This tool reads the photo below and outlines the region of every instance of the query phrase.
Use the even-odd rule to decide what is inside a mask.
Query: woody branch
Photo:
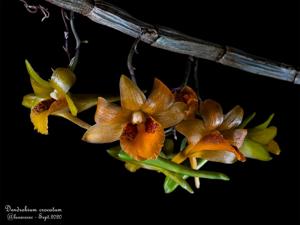
[[[296,84],[300,84],[300,71],[295,68],[295,67],[249,54],[234,48],[213,43],[189,36],[169,28],[160,26],[154,26],[137,19],[121,9],[104,1],[90,0],[44,0],[50,3],[58,6],[62,8],[76,12],[85,16],[97,23],[110,27],[135,38],[140,38],[140,40],[151,45],[152,46],[174,52],[212,61],[244,71],[259,75],[265,76],[277,79],[288,81]]]

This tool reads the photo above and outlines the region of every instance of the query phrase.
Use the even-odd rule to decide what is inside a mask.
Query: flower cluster
[[[185,86],[171,91],[160,79],[155,79],[152,91],[147,97],[134,82],[124,75],[121,76],[119,85],[120,91],[120,98],[108,99],[96,96],[71,94],[70,90],[76,79],[75,75],[69,68],[58,68],[53,71],[49,81],[43,80],[33,69],[27,60],[26,64],[34,93],[24,96],[23,105],[31,109],[30,117],[35,129],[42,134],[48,134],[48,116],[53,115],[65,118],[85,129],[82,140],[91,143],[110,143],[119,141],[120,145],[107,150],[109,154],[119,160],[124,161],[127,169],[132,172],[141,168],[158,171],[166,176],[164,187],[166,193],[173,192],[178,185],[192,193],[193,191],[186,179],[194,176],[196,188],[200,188],[200,178],[228,180],[229,179],[225,174],[217,172],[199,170],[206,162],[214,162],[230,164],[238,161],[245,162],[249,158],[266,161],[271,159],[270,152],[277,155],[281,152],[278,145],[274,140],[278,130],[273,126],[269,127],[273,115],[265,122],[251,129],[245,128],[255,115],[253,115],[243,121],[244,109],[238,105],[225,114],[220,104],[210,99],[200,100],[191,87]],[[95,124],[91,126],[77,117],[77,113],[84,111],[96,105]],[[176,150],[174,142],[177,138],[170,138],[176,131],[182,135],[180,149]]]

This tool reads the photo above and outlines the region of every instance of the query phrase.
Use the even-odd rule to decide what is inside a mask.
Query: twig
[[[183,87],[187,85],[190,77],[191,71],[192,66],[194,58],[191,56],[189,56],[186,64],[185,74],[184,81],[182,87]]]
[[[74,57],[70,60],[70,62],[69,66],[72,71],[74,71],[77,65],[79,57],[81,42],[81,41],[76,31],[74,21],[74,13],[72,10],[70,17],[70,24],[72,32],[76,42],[75,53]]]
[[[23,3],[24,3],[24,6],[29,13],[35,14],[39,11],[41,11],[43,15],[42,19],[41,20],[42,22],[46,19],[50,17],[50,13],[49,13],[48,9],[47,9],[41,5],[30,5],[25,1],[27,0],[18,0]]]
[[[200,96],[199,86],[198,71],[198,59],[196,58],[195,57],[194,62],[193,75],[195,83],[195,87],[196,93],[198,97],[198,98],[201,102],[202,100]]]
[[[61,12],[61,14],[65,28],[64,35],[65,42],[63,48],[67,55],[69,61],[70,63],[71,58],[69,50],[69,29],[68,25],[66,21],[66,19],[68,19],[65,11],[62,7]]]
[[[132,62],[134,54],[138,54],[137,47],[138,43],[140,42],[140,38],[137,38],[133,44],[128,55],[127,61],[127,65],[129,72],[131,76],[131,80],[135,83],[137,83],[135,76],[135,69],[137,69],[133,66]]]
[[[151,45],[151,46],[182,54],[213,61],[225,65],[255,74],[256,74],[300,84],[300,71],[295,68],[295,67],[255,56],[230,47],[220,45],[209,42],[186,35],[172,29],[164,27],[154,26],[139,20],[133,17],[123,10],[104,1],[97,1],[96,6],[92,0],[44,0],[60,7],[82,14],[95,22],[112,28],[136,38],[144,31],[140,40]]]

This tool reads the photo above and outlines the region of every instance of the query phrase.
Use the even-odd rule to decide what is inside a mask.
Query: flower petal
[[[213,100],[209,99],[206,100],[200,104],[200,113],[203,119],[206,129],[211,130],[215,129],[222,124],[223,120],[223,113],[221,105]]]
[[[168,87],[162,83],[159,79],[155,79],[154,81],[154,85],[150,95],[145,103],[142,107],[142,110],[147,113],[151,115],[165,111],[170,107],[171,107],[175,100],[174,96]]]
[[[73,116],[77,116],[78,110],[75,104],[70,95],[70,93],[66,93],[65,96],[66,102],[67,100],[68,107],[70,111]]]
[[[274,138],[277,134],[277,128],[273,126],[263,129],[250,129],[248,135],[249,138],[259,143],[264,144],[268,144],[271,140],[275,139]]]
[[[97,105],[98,99],[98,95],[90,94],[72,94],[72,98],[78,110],[78,112],[81,112],[89,109],[92,107]],[[105,96],[105,99],[109,102],[115,102],[120,100],[119,96],[108,96],[107,98]]]
[[[231,164],[235,162],[236,162],[236,157],[234,153],[228,151],[224,151],[220,150],[214,151],[208,150],[210,151],[204,150],[199,152],[198,151],[197,157],[208,160],[209,161],[218,162],[227,164]]]
[[[200,142],[184,151],[186,152],[184,153],[189,157],[200,157],[202,153],[198,153],[204,150],[215,151],[215,150],[228,151],[234,153],[238,160],[243,161],[245,161],[245,157],[236,149],[232,146],[231,146],[230,142],[223,138],[219,131],[215,131],[203,137]]]
[[[40,102],[31,109],[30,117],[35,129],[36,130],[40,133],[46,135],[48,135],[48,116],[55,112],[66,110],[67,110],[67,106],[65,101],[54,101],[53,99],[49,99]]]
[[[136,124],[128,123],[125,128],[120,138],[121,146],[124,151],[132,157],[137,160],[156,159],[160,152],[164,142],[165,137],[163,127],[151,117],[148,117],[144,123]]]
[[[138,111],[144,103],[146,100],[146,98],[144,94],[137,86],[137,85],[132,82],[129,78],[124,75],[122,75],[120,79],[120,85],[119,83],[120,89],[120,98],[122,107],[128,110],[134,111]]]
[[[35,95],[39,96],[44,98],[49,97],[50,94],[53,89],[51,87],[49,82],[41,78],[35,70],[34,70],[29,62],[30,61],[25,60],[26,68],[30,76],[31,85],[33,89]]]
[[[199,102],[198,104],[198,99],[197,95],[193,89],[188,86],[185,86],[177,92],[175,94],[175,100],[178,101],[186,103],[188,107],[186,114],[187,118],[194,118],[195,116],[195,114],[198,110]]]
[[[97,105],[98,96],[97,95],[85,94],[72,94],[72,98],[75,103],[76,106],[78,110],[78,112],[82,112],[92,107]]]
[[[105,99],[101,97],[99,97],[98,100],[97,107],[95,115],[95,122],[98,123],[117,123],[122,124],[128,121],[129,121],[131,113],[130,111],[124,110],[120,107],[114,104],[109,102]]]
[[[163,128],[166,128],[174,126],[180,122],[185,118],[185,111],[187,108],[186,104],[182,102],[176,102],[167,110],[163,112],[153,115],[154,119],[161,124]]]
[[[272,140],[266,145],[266,150],[267,148],[268,152],[270,152],[276,155],[279,155],[281,151],[279,146],[277,142],[273,140]]]
[[[132,172],[136,172],[137,170],[141,168],[141,166],[137,164],[130,162],[125,162],[125,167],[128,171]]]
[[[232,130],[227,130],[222,132],[222,134],[226,140],[228,140],[231,144],[232,145],[238,148],[240,148],[242,145],[247,134],[247,129],[230,129]]]
[[[96,124],[92,126],[87,130],[81,140],[91,143],[110,143],[119,140],[120,137],[122,133],[124,125],[117,123],[103,123],[99,124]]]
[[[54,70],[52,75],[51,78],[50,83],[53,88],[58,91],[59,94],[66,94],[76,81],[76,77],[75,75],[70,69],[66,68],[58,68]]]
[[[187,159],[187,157],[184,153],[183,151],[182,151],[178,153],[172,158],[172,162],[179,164],[180,164]]]
[[[36,95],[32,93],[33,94],[28,94],[24,96],[22,101],[22,105],[28,108],[31,108],[38,104],[40,102],[47,99],[40,97],[39,97]]]
[[[270,115],[266,121],[259,125],[254,128],[256,129],[263,129],[267,128],[275,115],[274,113]]]
[[[223,122],[219,128],[217,129],[222,130],[224,130],[233,128],[238,127],[241,123],[243,118],[243,114],[244,114],[243,108],[238,105],[237,105],[230,111],[225,115]]]
[[[246,138],[240,150],[246,157],[263,161],[268,161],[272,159],[272,158],[265,147],[263,145],[251,140],[247,138]]]
[[[253,119],[256,115],[256,112],[253,113],[246,118],[244,120],[239,126],[239,128],[245,128]]]
[[[62,111],[68,111],[68,105],[66,99],[59,99],[61,100],[54,101],[49,108],[49,114],[51,114],[55,112]]]
[[[75,116],[74,116],[70,113],[67,111],[57,111],[59,112],[54,112],[50,114],[53,115],[64,118],[68,120],[82,128],[86,129],[86,130],[90,128],[92,126],[90,125],[84,121]]]
[[[176,126],[176,130],[182,134],[187,138],[189,143],[193,144],[197,144],[205,133],[205,129],[204,124],[202,120],[194,119],[189,119],[191,120],[187,120],[183,121],[177,125]]]

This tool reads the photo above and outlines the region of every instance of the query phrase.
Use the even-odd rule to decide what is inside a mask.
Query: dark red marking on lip
[[[148,133],[154,133],[156,129],[158,126],[158,124],[152,119],[151,118],[147,118],[145,122],[145,131]]]
[[[43,112],[44,111],[49,109],[51,105],[55,100],[53,99],[49,99],[42,101],[35,106],[33,107],[33,111],[39,113]]]
[[[126,137],[126,139],[130,141],[134,140],[137,135],[138,131],[137,125],[136,124],[128,123],[124,129],[123,134],[122,136]]]

